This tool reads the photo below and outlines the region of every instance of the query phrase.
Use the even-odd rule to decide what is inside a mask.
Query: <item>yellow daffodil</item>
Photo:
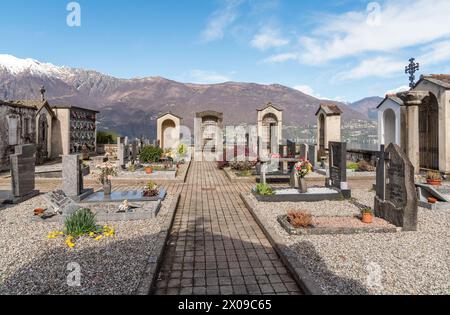
[[[74,248],[75,247],[75,243],[73,242],[74,238],[72,236],[68,236],[70,237],[67,237],[66,241],[66,245],[70,248]]]
[[[104,236],[100,235],[95,238],[96,241],[100,241],[103,237]]]
[[[90,231],[89,236],[92,238],[96,236],[96,233],[92,232],[91,233]]]

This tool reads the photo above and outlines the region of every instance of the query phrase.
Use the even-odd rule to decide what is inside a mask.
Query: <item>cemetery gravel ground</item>
[[[76,241],[75,249],[70,249],[66,246],[64,238],[52,239],[47,238],[48,233],[52,231],[61,230],[62,225],[58,223],[52,223],[30,222],[32,210],[42,201],[41,196],[16,206],[0,209],[0,294],[40,294],[133,294],[138,286],[146,267],[161,226],[168,214],[173,195],[168,195],[162,206],[161,212],[156,220],[152,220],[128,222],[112,222],[107,225],[116,229],[116,236],[98,241],[85,237]],[[67,286],[67,265],[72,262],[80,263],[82,276],[82,287],[71,287]]]
[[[389,234],[331,235],[311,236],[291,236],[283,229],[277,221],[277,216],[284,214],[289,210],[303,210],[319,216],[330,216],[353,215],[359,213],[358,209],[348,202],[291,203],[277,203],[276,205],[265,203],[258,203],[252,195],[248,194],[249,199],[257,203],[256,213],[267,229],[279,235],[283,240],[295,253],[298,259],[321,288],[325,294],[437,294],[448,295],[450,291],[449,287],[450,271],[449,256],[450,234],[450,213],[443,211],[432,211],[419,208],[419,226],[417,232],[405,232]],[[374,193],[364,189],[355,189],[352,194],[359,203],[373,207]],[[369,270],[374,270],[373,277],[368,276]],[[380,283],[382,286],[371,286],[370,283]],[[377,275],[378,266],[381,267],[381,274]]]

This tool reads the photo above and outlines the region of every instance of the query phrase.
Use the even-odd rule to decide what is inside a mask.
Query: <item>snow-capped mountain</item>
[[[40,98],[39,90],[42,85],[46,88],[46,97],[50,104],[67,104],[91,108],[100,110],[100,129],[112,129],[124,135],[133,136],[147,135],[154,136],[156,120],[159,114],[170,111],[184,117],[183,124],[192,127],[194,114],[199,111],[214,110],[224,113],[226,122],[230,124],[247,123],[256,123],[256,110],[271,102],[285,110],[285,123],[292,125],[303,125],[315,122],[315,113],[320,103],[325,102],[294,89],[279,85],[266,85],[231,82],[209,85],[185,84],[158,77],[135,79],[120,79],[94,71],[57,66],[50,63],[43,63],[33,59],[21,59],[8,55],[0,55],[0,99],[11,99],[15,100]],[[344,104],[339,104],[344,111],[344,120],[367,118]]]

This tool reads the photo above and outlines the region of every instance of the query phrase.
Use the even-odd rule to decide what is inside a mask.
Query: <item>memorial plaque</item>
[[[20,145],[15,147],[15,154],[10,156],[11,170],[11,176],[12,192],[14,197],[19,198],[27,195],[35,190],[35,157],[36,149],[35,145]]]
[[[48,211],[51,213],[58,213],[64,215],[70,215],[77,211],[80,207],[70,198],[61,190],[57,190],[46,194],[43,197],[47,204]]]

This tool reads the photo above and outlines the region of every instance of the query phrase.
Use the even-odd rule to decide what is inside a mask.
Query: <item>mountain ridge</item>
[[[285,125],[305,125],[314,123],[316,110],[322,102],[338,104],[344,112],[343,117],[345,121],[354,119],[367,120],[367,116],[349,105],[333,101],[317,99],[292,88],[277,84],[266,85],[254,83],[230,82],[207,84],[183,83],[157,76],[128,79],[118,78],[92,70],[86,70],[78,68],[61,67],[31,59],[21,59],[8,55],[0,55],[0,99],[40,99],[39,89],[42,85],[47,89],[46,98],[50,104],[67,104],[99,110],[99,129],[114,130],[123,135],[138,137],[142,135],[154,137],[156,130],[156,118],[161,114],[170,111],[184,118],[183,125],[193,128],[193,119],[196,112],[207,110],[223,111],[226,124],[256,123],[256,110],[271,102],[285,111],[284,121]]]

